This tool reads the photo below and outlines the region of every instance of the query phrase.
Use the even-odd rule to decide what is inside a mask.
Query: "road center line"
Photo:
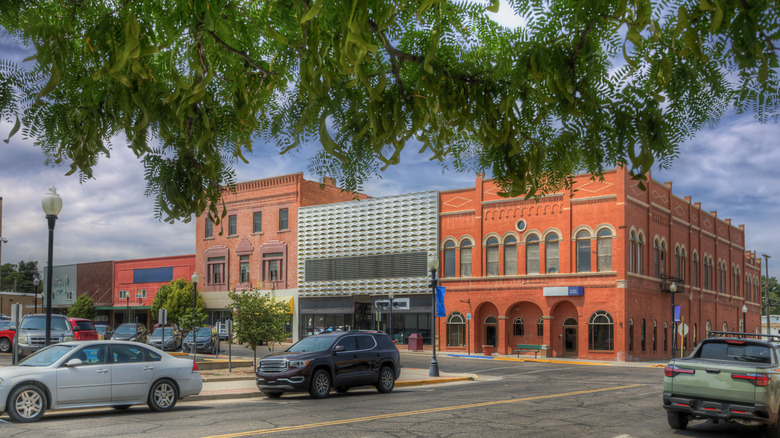
[[[644,386],[644,384],[629,385],[590,390],[585,390],[562,393],[494,401],[435,408],[363,417],[354,418],[307,424],[295,426],[289,426],[219,435],[212,436],[206,438],[230,438],[272,433],[296,431],[321,427],[340,425],[363,422],[433,413],[464,409],[473,408],[535,400],[556,398],[633,388]]]

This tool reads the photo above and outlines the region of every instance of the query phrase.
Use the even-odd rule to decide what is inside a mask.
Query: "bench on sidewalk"
[[[517,349],[513,352],[517,353],[519,359],[520,353],[527,352],[529,353],[533,351],[535,359],[540,351],[542,351],[542,346],[533,344],[517,344]]]

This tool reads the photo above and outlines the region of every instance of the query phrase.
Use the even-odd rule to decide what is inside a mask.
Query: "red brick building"
[[[195,255],[174,256],[143,259],[114,261],[114,287],[112,317],[111,321],[115,326],[125,322],[139,322],[150,328],[157,315],[151,315],[150,311],[153,301],[161,285],[168,284],[173,280],[184,279],[189,281],[195,269]]]
[[[302,173],[281,176],[239,183],[231,190],[224,187],[218,209],[226,208],[226,214],[219,225],[212,224],[205,213],[197,218],[196,257],[196,267],[201,279],[198,287],[203,296],[211,323],[230,318],[230,313],[227,309],[231,302],[228,294],[229,290],[255,289],[269,290],[276,297],[292,302],[290,328],[296,340],[298,325],[294,308],[297,295],[298,221],[298,209],[302,207],[368,198],[365,196],[343,191],[328,180],[324,183],[305,180]]]
[[[730,219],[719,219],[716,212],[707,212],[687,197],[683,199],[672,194],[672,184],[650,180],[645,191],[621,168],[606,173],[603,181],[592,181],[589,175],[576,176],[575,191],[543,196],[539,201],[499,197],[499,188],[479,175],[474,188],[440,192],[440,264],[441,285],[446,287],[446,318],[436,318],[441,351],[482,352],[482,345],[491,345],[496,353],[511,354],[518,344],[540,345],[545,355],[611,360],[667,359],[672,353],[673,331],[672,298],[681,309],[681,322],[689,328],[683,340],[676,338],[677,347],[692,348],[710,330],[742,330],[745,309],[747,331],[759,332],[761,260],[745,248],[745,227],[732,225]]]

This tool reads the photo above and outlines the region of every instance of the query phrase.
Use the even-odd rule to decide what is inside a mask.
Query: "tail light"
[[[695,370],[682,368],[670,364],[666,366],[664,372],[666,377],[674,377],[680,374],[695,374]]]
[[[768,385],[770,378],[768,374],[751,373],[749,374],[741,374],[733,373],[731,378],[737,379],[741,379],[750,381],[756,386],[764,387]]]
[[[198,366],[196,361],[194,360],[193,359],[193,364],[192,371],[193,373],[198,372],[199,372]]]

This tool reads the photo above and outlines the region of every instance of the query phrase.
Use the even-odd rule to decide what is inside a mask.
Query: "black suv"
[[[370,331],[351,331],[347,332],[327,332],[302,339],[284,352],[269,355],[261,360],[256,371],[256,385],[267,397],[278,398],[285,392],[308,392],[314,398],[325,398],[334,386],[338,393],[346,393],[350,387],[369,385],[374,385],[380,393],[388,393],[392,391],[396,380],[400,374],[400,354],[389,336],[382,332]]]

